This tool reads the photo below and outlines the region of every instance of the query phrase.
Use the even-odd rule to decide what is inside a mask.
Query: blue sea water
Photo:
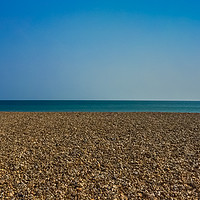
[[[9,111],[32,112],[181,112],[196,113],[200,113],[200,101],[154,101],[122,100],[124,101],[118,100],[0,100],[0,111]]]

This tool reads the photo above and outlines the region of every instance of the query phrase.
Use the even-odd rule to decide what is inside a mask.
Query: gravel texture
[[[174,113],[78,113],[49,113],[45,112],[41,113],[0,112],[0,199],[72,199],[95,200],[101,199],[118,200],[141,199],[200,199],[200,114]]]

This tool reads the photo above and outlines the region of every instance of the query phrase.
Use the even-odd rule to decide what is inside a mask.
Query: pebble
[[[62,113],[34,112],[30,113],[16,112],[0,112],[0,199],[81,199],[85,200],[102,199],[115,199],[119,200],[144,199],[198,199],[200,196],[200,169],[199,165],[200,151],[200,114],[190,113],[81,113]]]

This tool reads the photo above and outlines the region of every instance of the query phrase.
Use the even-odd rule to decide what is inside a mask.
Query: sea
[[[200,101],[176,101],[140,100],[0,100],[0,111],[13,112],[168,112],[189,113],[200,113]]]

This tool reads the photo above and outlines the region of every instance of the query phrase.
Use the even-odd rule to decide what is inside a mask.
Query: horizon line
[[[200,99],[0,99],[0,101],[200,101]]]

